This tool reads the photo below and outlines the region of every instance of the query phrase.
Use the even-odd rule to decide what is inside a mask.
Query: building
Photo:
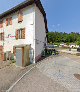
[[[2,61],[4,57],[4,53],[7,51],[11,51],[12,53],[15,52],[15,48],[12,47],[16,45],[27,44],[31,44],[31,48],[33,48],[34,52],[34,62],[33,60],[34,64],[41,56],[41,52],[43,51],[44,47],[45,44],[47,40],[47,36],[46,33],[48,32],[47,23],[46,14],[42,5],[40,1],[41,0],[27,0],[9,10],[1,14],[0,15],[0,58]]]
[[[70,43],[69,46],[71,48],[78,48],[80,46],[75,44],[77,43]]]
[[[67,47],[69,46],[65,44],[67,43],[62,43],[58,46],[61,47]]]

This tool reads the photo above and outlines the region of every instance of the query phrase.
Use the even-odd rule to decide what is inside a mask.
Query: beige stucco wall
[[[42,51],[43,49],[44,51],[44,44],[46,35],[46,31],[45,27],[44,18],[42,14],[39,9],[35,6],[35,39],[39,40],[37,42],[39,43],[37,44],[35,40],[35,55],[36,57],[40,55]]]

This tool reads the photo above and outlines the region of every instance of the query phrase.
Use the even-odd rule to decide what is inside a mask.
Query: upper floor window
[[[0,28],[4,27],[3,26],[3,21],[0,21]]]
[[[20,10],[18,13],[18,23],[22,22],[23,20],[23,12]]]
[[[16,30],[16,40],[19,39],[25,39],[25,28],[21,29]]]
[[[4,32],[0,33],[0,41],[3,41],[4,39]]]
[[[11,25],[12,25],[12,17],[8,18],[6,20],[6,26]]]

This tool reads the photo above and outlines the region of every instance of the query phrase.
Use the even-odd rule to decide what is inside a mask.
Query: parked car
[[[78,46],[77,51],[80,52],[80,47],[79,48]]]
[[[55,45],[47,45],[45,50],[47,54],[52,55],[56,55],[60,53],[57,51],[56,50],[54,46]]]
[[[46,48],[49,49],[54,49],[54,45],[47,45]]]

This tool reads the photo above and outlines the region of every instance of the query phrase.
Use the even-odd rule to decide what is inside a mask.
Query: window
[[[6,20],[6,26],[11,25],[12,25],[12,17],[8,18]]]
[[[23,20],[23,14],[21,10],[18,12],[18,23],[21,23]]]
[[[16,30],[16,40],[19,39],[25,39],[25,28],[21,29]]]
[[[4,39],[4,33],[0,33],[0,41],[3,41]]]
[[[0,28],[4,27],[3,26],[3,21],[0,21]]]

